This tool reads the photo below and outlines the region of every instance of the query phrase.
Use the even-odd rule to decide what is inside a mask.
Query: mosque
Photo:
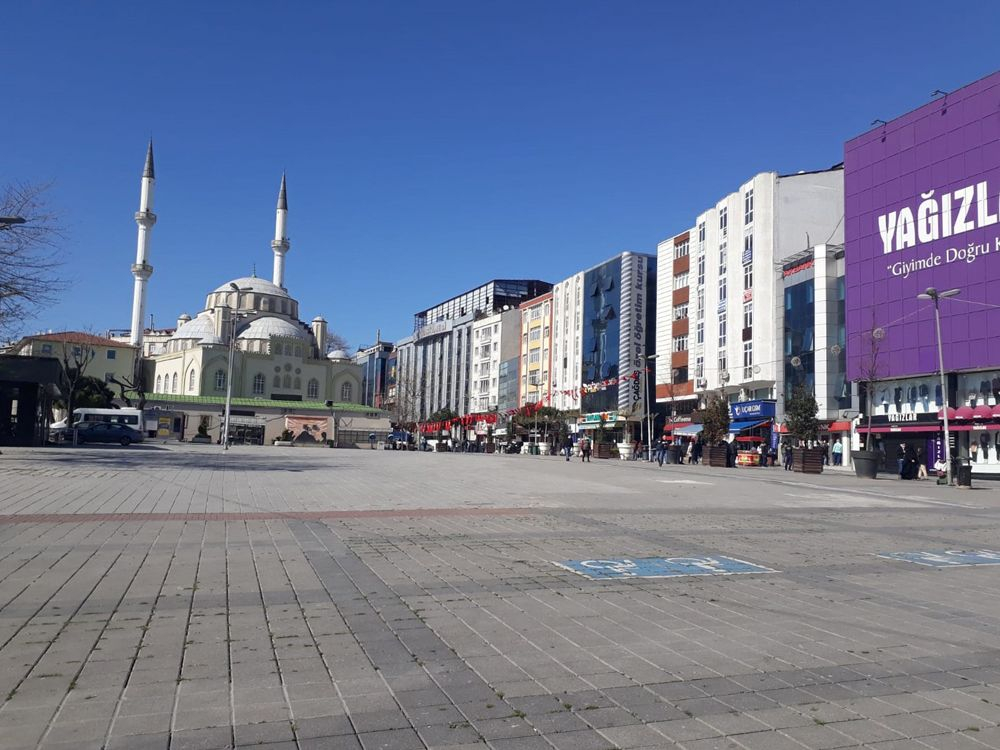
[[[147,408],[183,413],[187,418],[171,424],[189,435],[202,425],[217,439],[220,407],[227,396],[230,346],[233,342],[232,384],[233,422],[240,434],[251,434],[250,442],[264,442],[306,423],[318,424],[332,417],[334,421],[314,431],[335,435],[345,418],[351,423],[349,432],[382,432],[388,429],[385,418],[360,404],[361,370],[345,351],[326,352],[328,322],[319,315],[307,324],[299,319],[299,304],[285,288],[285,260],[290,248],[287,230],[288,210],[286,180],[283,174],[276,209],[272,280],[250,276],[227,281],[207,294],[204,309],[193,316],[180,314],[175,330],[144,330],[147,286],[154,268],[149,264],[152,229],[157,219],[153,211],[155,176],[152,143],[150,143],[143,172],[139,211],[134,215],[138,226],[137,257],[131,269],[134,280],[132,316],[128,342],[144,354],[144,378],[147,390]]]

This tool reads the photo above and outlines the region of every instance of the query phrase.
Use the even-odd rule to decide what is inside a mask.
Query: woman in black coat
[[[904,457],[904,468],[902,474],[902,478],[909,480],[915,479],[918,471],[918,457],[915,448],[911,443],[906,446]]]

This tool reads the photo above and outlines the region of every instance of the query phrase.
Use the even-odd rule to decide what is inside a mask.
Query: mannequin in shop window
[[[893,395],[893,399],[895,406],[896,412],[897,414],[902,412],[902,406],[903,400],[904,390],[902,386],[898,386],[894,388]]]
[[[989,461],[989,453],[991,440],[988,432],[984,431],[979,438],[982,459],[985,463]]]
[[[916,405],[918,396],[918,389],[915,385],[911,384],[907,389],[907,400],[910,406],[910,413],[915,412]]]
[[[922,383],[919,387],[919,397],[923,405],[924,411],[925,413],[930,411],[929,406],[929,389],[926,383]]]
[[[992,405],[1000,404],[1000,377],[993,377],[991,381],[991,387],[993,399]]]

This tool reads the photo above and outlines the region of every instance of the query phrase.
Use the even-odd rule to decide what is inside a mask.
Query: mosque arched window
[[[341,402],[351,402],[353,390],[351,382],[346,382],[342,384],[341,391]]]
[[[215,389],[220,391],[226,389],[226,374],[224,370],[220,368],[215,373]]]
[[[291,388],[291,376],[287,374],[284,375],[283,383],[283,387],[286,388]]]
[[[172,377],[171,393],[177,393],[178,383],[178,374],[175,372]]]
[[[286,356],[292,356],[293,352],[293,349],[291,344],[285,344],[284,351]]]
[[[296,345],[295,350],[295,356],[297,357],[301,357],[302,355],[302,351],[301,346]]]
[[[281,379],[280,375],[275,375],[273,379],[273,387],[278,388],[282,387],[281,386]]]
[[[195,368],[192,368],[189,373],[189,377],[188,388],[189,391],[193,391],[195,389],[196,377],[196,372]]]
[[[293,386],[295,390],[301,390],[301,378],[297,377],[294,380],[294,386]]]
[[[308,381],[307,388],[307,396],[314,399],[318,398],[319,388],[319,383],[317,379],[313,378]]]
[[[253,383],[253,394],[257,395],[261,395],[264,393],[265,383],[265,377],[262,373],[258,373],[254,378]]]
[[[155,393],[162,393],[162,375],[157,375],[155,389]]]

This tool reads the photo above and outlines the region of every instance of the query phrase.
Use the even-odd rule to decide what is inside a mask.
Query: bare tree
[[[60,349],[57,354],[62,366],[62,377],[69,423],[72,422],[73,411],[75,407],[75,397],[83,382],[87,368],[95,357],[96,353],[92,345],[85,342],[83,336],[76,335],[72,332],[67,332],[62,338],[57,340]]]
[[[349,345],[346,339],[338,333],[334,332],[328,332],[326,335],[326,351],[327,353],[339,350],[349,352]]]
[[[885,329],[873,326],[866,336],[869,344],[867,354],[860,364],[860,377],[858,381],[863,387],[865,392],[867,427],[865,442],[866,449],[870,449],[871,443],[871,421],[875,406],[876,386],[883,376],[880,358],[881,345],[885,335]]]
[[[391,399],[389,410],[391,421],[398,426],[409,427],[415,424],[419,419],[419,395],[414,383],[408,379],[397,377]]]
[[[47,203],[46,192],[50,186],[24,183],[13,183],[0,188],[0,331],[8,334],[13,326],[23,323],[32,309],[53,299],[62,286],[54,271],[59,265],[56,248],[62,236],[56,216]],[[16,222],[1,219],[16,219]]]
[[[119,397],[128,408],[133,408],[133,397],[137,402],[135,408],[144,409],[147,398],[146,375],[141,354],[141,347],[137,347],[132,375],[121,379],[112,377],[110,382],[117,386],[119,390]]]

